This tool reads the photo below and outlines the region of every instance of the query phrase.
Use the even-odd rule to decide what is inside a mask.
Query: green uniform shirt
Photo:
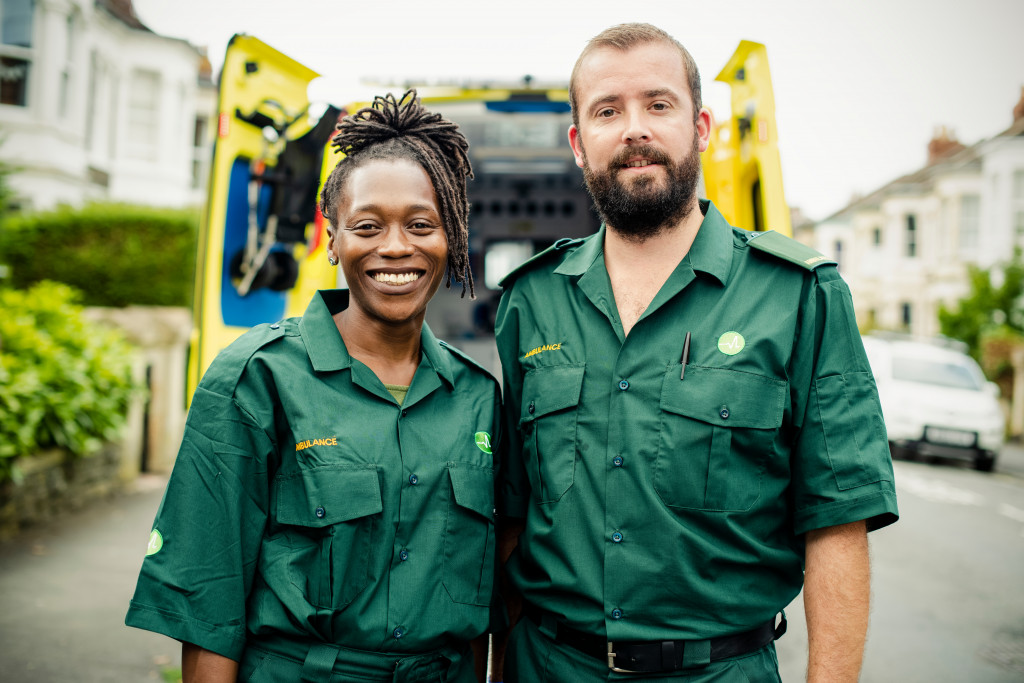
[[[238,660],[249,639],[287,638],[330,643],[367,651],[423,652],[474,638],[488,628],[494,568],[494,440],[499,435],[499,386],[488,373],[423,328],[421,361],[401,407],[369,368],[349,355],[331,315],[347,306],[346,291],[324,291],[315,296],[303,317],[253,328],[216,358],[193,396],[182,445],[158,515],[126,623],[158,632]]]
[[[603,258],[604,229],[583,240],[565,240],[509,276],[497,316],[497,342],[506,382],[505,404],[508,456],[502,473],[500,514],[525,518],[526,526],[507,570],[525,598],[575,628],[613,640],[704,639],[748,630],[769,620],[799,593],[802,582],[805,531],[865,519],[872,530],[894,522],[897,515],[892,468],[876,390],[855,323],[850,292],[835,268],[818,255],[798,264],[754,247],[753,234],[730,227],[712,204],[702,201],[703,223],[689,251],[625,338]],[[797,254],[807,248],[774,234],[758,237]],[[688,366],[680,380],[685,333],[692,334]]]

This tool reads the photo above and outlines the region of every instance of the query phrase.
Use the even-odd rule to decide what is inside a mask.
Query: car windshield
[[[893,357],[893,377],[898,380],[908,381],[961,389],[980,391],[982,387],[979,380],[969,367],[963,364],[942,362],[908,357]]]

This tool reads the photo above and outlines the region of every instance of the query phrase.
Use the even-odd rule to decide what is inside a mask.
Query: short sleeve
[[[126,621],[127,625],[154,631],[239,661],[245,648],[246,599],[250,590],[267,516],[268,494],[267,462],[273,442],[253,417],[232,398],[209,390],[201,384],[194,395],[185,430],[183,441],[157,516]]]
[[[866,519],[869,531],[895,522],[898,517],[892,464],[877,391],[856,323],[850,290],[832,267],[819,269],[809,288],[792,363],[794,413],[797,417],[797,433],[792,459],[795,534]]]

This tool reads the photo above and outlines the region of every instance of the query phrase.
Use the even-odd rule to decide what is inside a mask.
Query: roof
[[[923,193],[932,189],[937,178],[959,170],[981,170],[982,146],[994,140],[1005,138],[1024,136],[1024,118],[1018,118],[1010,127],[991,138],[984,139],[923,167],[913,172],[897,178],[869,193],[853,200],[844,207],[817,223],[821,223],[841,217],[855,209],[861,209],[879,205],[885,199],[894,195]]]
[[[154,32],[143,24],[137,16],[134,9],[132,0],[95,0],[95,5],[105,10],[111,15],[132,29],[139,30],[151,33]]]

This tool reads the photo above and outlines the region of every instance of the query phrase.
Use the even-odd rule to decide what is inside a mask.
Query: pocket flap
[[[276,492],[276,518],[281,523],[307,527],[322,527],[382,512],[382,500],[376,468],[372,466],[325,466],[278,478],[275,482]]]
[[[536,368],[525,373],[523,386],[520,424],[543,416],[578,404],[584,374],[585,364],[567,364]]]
[[[494,485],[494,469],[469,466],[459,463],[448,467],[456,503],[488,519],[493,519],[495,510]]]
[[[751,373],[721,368],[712,368],[690,365],[686,371],[684,380],[680,380],[678,365],[668,372],[664,381],[661,403],[663,410],[715,425],[732,428],[775,429],[781,427],[788,382]]]

